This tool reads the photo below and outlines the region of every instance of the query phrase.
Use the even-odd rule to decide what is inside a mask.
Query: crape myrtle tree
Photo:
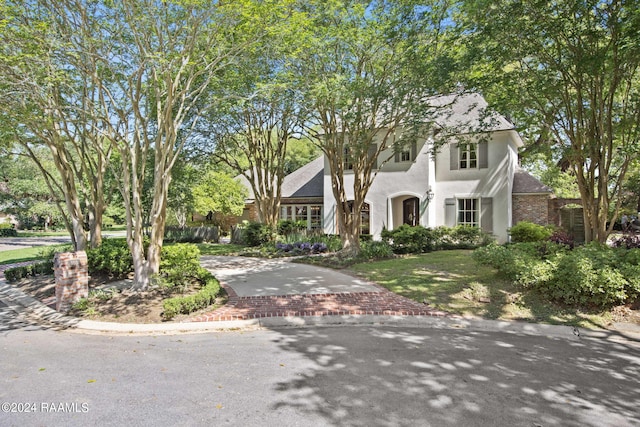
[[[244,176],[251,187],[259,221],[275,229],[279,216],[282,184],[287,164],[287,149],[290,141],[298,137],[304,117],[300,104],[300,93],[293,88],[290,64],[291,56],[304,46],[306,16],[295,7],[296,2],[291,0],[276,0],[270,5],[268,13],[272,22],[268,31],[243,57],[233,69],[228,69],[222,78],[227,82],[218,91],[214,90],[211,95],[224,100],[208,118],[208,125],[203,130],[212,145],[213,159],[225,164],[238,175]]]
[[[461,18],[470,62],[468,80],[471,86],[481,89],[490,103],[513,119],[522,130],[530,146],[550,146],[557,154],[557,162],[575,176],[584,210],[585,240],[604,242],[613,228],[622,202],[621,193],[630,162],[640,154],[640,20],[640,11],[637,1],[618,0],[498,1],[473,0],[463,2]]]
[[[309,45],[298,55],[296,67],[300,74],[299,83],[306,97],[304,104],[310,118],[307,122],[306,134],[313,138],[326,157],[331,178],[331,188],[337,204],[335,215],[344,253],[355,255],[360,249],[361,212],[368,192],[378,172],[391,157],[382,158],[381,153],[391,148],[397,152],[421,136],[426,136],[429,115],[434,113],[425,101],[430,96],[446,91],[447,73],[451,69],[448,54],[452,44],[447,38],[448,1],[431,1],[416,3],[408,1],[334,1],[308,1],[304,7],[311,20]],[[353,175],[353,189],[346,189],[346,175]]]
[[[168,191],[173,167],[198,120],[211,105],[202,101],[203,94],[216,83],[218,74],[234,60],[252,41],[257,22],[251,22],[258,14],[253,2],[176,1],[172,2],[120,0],[101,4],[100,15],[94,17],[103,23],[99,34],[110,54],[101,58],[105,76],[100,82],[102,91],[106,94],[103,113],[111,125],[108,132],[120,156],[120,186],[126,210],[127,228],[127,240],[133,256],[135,289],[144,289],[148,287],[153,276],[158,273],[167,212]],[[143,198],[144,179],[149,163],[153,168],[151,174],[153,183],[148,218],[150,232],[148,249],[145,253],[144,234],[145,228]]]
[[[105,208],[102,181],[109,155],[109,150],[94,150],[94,144],[105,144],[96,126],[90,103],[95,101],[97,89],[88,71],[96,65],[86,49],[78,49],[78,39],[84,37],[74,31],[73,21],[80,18],[57,2],[35,0],[24,2],[5,1],[0,4],[0,11],[4,18],[0,23],[0,72],[3,76],[0,90],[3,101],[0,107],[5,123],[11,124],[11,141],[20,146],[19,151],[31,157],[38,167],[49,186],[53,197],[58,189],[63,192],[65,208],[64,217],[68,219],[67,224],[75,250],[84,250],[88,243],[87,231],[90,231],[90,243],[93,248],[101,243],[102,214]],[[38,145],[49,149],[57,174],[52,174],[43,166]]]

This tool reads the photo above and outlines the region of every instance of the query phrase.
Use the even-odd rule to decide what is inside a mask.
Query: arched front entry
[[[417,226],[419,223],[419,215],[420,217],[419,208],[419,200],[417,197],[413,197],[407,199],[402,202],[403,223],[412,226]]]

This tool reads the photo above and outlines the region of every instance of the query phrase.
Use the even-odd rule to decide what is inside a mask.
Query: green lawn
[[[396,259],[356,264],[350,268],[356,274],[379,284],[396,293],[419,302],[427,301],[431,306],[456,314],[501,320],[519,320],[555,324],[565,324],[586,327],[604,327],[611,322],[611,316],[605,312],[592,312],[588,313],[547,302],[536,292],[520,288],[511,283],[500,278],[494,269],[476,264],[471,258],[471,251],[466,250],[436,251],[435,252]]]
[[[44,254],[57,248],[68,248],[70,245],[54,245],[52,246],[47,246],[33,247],[4,251],[0,251],[0,264],[8,264],[39,259],[43,257]]]

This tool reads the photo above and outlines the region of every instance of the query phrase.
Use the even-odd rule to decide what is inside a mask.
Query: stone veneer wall
[[[514,194],[512,197],[512,222],[514,225],[522,221],[529,221],[541,225],[546,225],[552,223],[550,220],[550,210],[549,195],[545,194],[536,194],[532,195],[528,194]]]
[[[73,304],[82,298],[88,298],[88,264],[86,252],[81,251],[77,252],[57,253],[54,258],[55,291],[56,297],[56,310],[60,312],[65,312],[69,310]]]

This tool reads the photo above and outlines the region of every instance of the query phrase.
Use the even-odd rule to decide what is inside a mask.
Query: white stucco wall
[[[402,201],[411,197],[417,197],[420,202],[420,224],[429,227],[445,225],[445,198],[483,198],[491,197],[493,201],[493,233],[499,241],[504,242],[508,239],[507,229],[511,226],[511,199],[512,179],[517,163],[517,147],[523,143],[515,131],[501,131],[491,134],[488,143],[488,169],[476,169],[450,170],[450,156],[449,145],[444,145],[433,160],[429,151],[430,145],[422,141],[418,144],[416,159],[411,162],[396,163],[393,158],[380,169],[366,198],[366,202],[370,204],[370,216],[371,234],[377,239],[384,227],[391,229],[402,224]],[[328,163],[325,158],[324,191],[325,233],[336,234],[335,201],[332,190]],[[345,175],[345,186],[349,200],[353,197],[353,175],[347,171]],[[428,202],[427,193],[431,187],[434,197],[432,201]],[[383,154],[380,159],[389,157],[389,152]]]
[[[508,237],[507,229],[511,226],[511,199],[513,174],[517,165],[517,149],[521,142],[519,137],[515,131],[500,131],[492,134],[488,142],[488,169],[464,169],[450,170],[450,145],[445,145],[436,157],[436,162],[433,210],[435,217],[435,225],[445,225],[445,198],[484,198],[491,197],[493,201],[493,233],[500,242],[506,242]]]

